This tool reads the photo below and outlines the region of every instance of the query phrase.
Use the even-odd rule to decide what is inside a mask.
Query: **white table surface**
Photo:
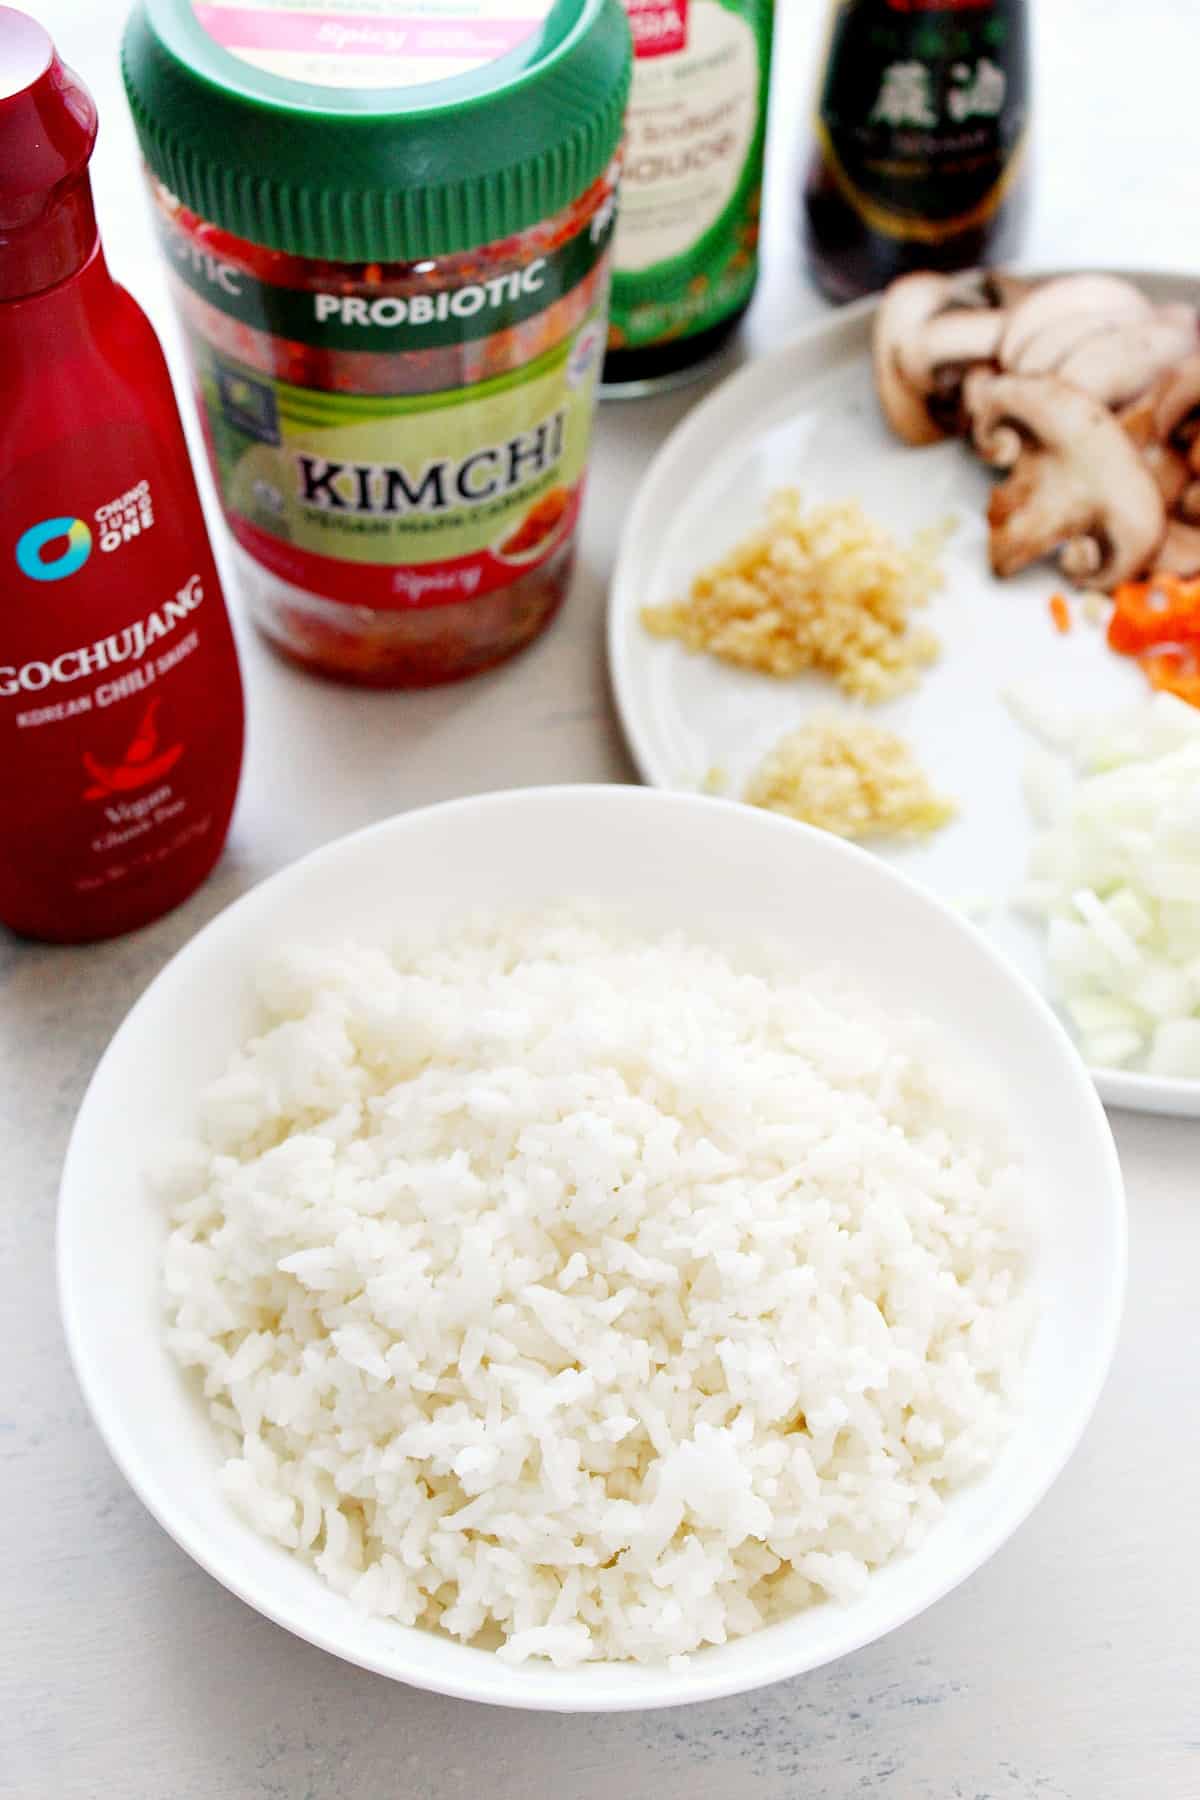
[[[186,906],[147,930],[103,946],[67,951],[0,939],[0,1130],[6,1182],[0,1217],[0,1538],[7,1554],[0,1592],[0,1794],[34,1800],[487,1800],[741,1800],[861,1800],[1195,1800],[1200,1794],[1200,1342],[1200,1125],[1116,1115],[1130,1204],[1132,1286],[1114,1375],[1079,1453],[1031,1521],[980,1574],[912,1625],[834,1667],[774,1688],[708,1706],[640,1716],[560,1717],[482,1709],[387,1683],[292,1639],[218,1587],[164,1536],[117,1475],[86,1416],[64,1352],[53,1290],[53,1216],[60,1161],[82,1089],[113,1028],[172,952],[240,891],[332,835],[413,805],[499,786],[633,778],[608,699],[602,645],[604,599],[620,522],[649,456],[704,388],[603,412],[575,589],[552,634],[510,666],[470,684],[425,695],[364,695],[320,684],[284,667],[243,631],[250,714],[249,760],[229,847],[214,877]],[[1193,0],[1036,0],[1038,67],[1037,200],[1028,253],[1035,262],[1200,269],[1200,157],[1195,150],[1200,13]],[[29,0],[96,94],[103,124],[93,171],[111,265],[152,311],[179,374],[178,351],[147,224],[115,60],[123,7],[114,0]],[[781,0],[765,280],[745,337],[750,352],[823,310],[800,272],[793,241],[795,144],[806,110],[824,0]]]

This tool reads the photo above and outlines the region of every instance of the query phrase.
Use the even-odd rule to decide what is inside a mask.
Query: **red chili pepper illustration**
[[[156,696],[150,702],[125,755],[125,764],[141,764],[149,760],[157,747],[158,735],[156,716],[161,701]]]
[[[142,787],[159,779],[173,767],[183,752],[184,746],[181,742],[156,755],[159,736],[156,719],[160,699],[156,696],[148,705],[120,764],[111,766],[100,764],[89,750],[83,753],[83,764],[94,785],[85,790],[84,798],[100,799]]]

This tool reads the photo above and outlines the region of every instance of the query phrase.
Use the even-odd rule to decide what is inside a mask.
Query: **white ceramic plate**
[[[729,794],[737,794],[760,756],[811,709],[840,703],[831,683],[816,676],[785,683],[737,669],[648,636],[638,620],[641,606],[680,596],[697,569],[721,555],[760,520],[768,493],[782,485],[797,485],[808,503],[856,497],[870,515],[903,535],[951,516],[959,522],[943,556],[947,585],[928,613],[944,652],[914,692],[871,710],[871,717],[907,736],[937,787],[959,800],[960,816],[931,840],[882,854],[956,906],[982,898],[989,910],[979,921],[998,947],[1044,988],[1043,930],[1007,911],[1006,900],[1022,878],[1033,831],[1021,792],[1020,772],[1031,743],[1000,699],[1007,686],[1019,686],[1052,706],[1102,710],[1146,695],[1144,678],[1132,663],[1108,651],[1100,631],[1084,622],[1073,598],[1074,630],[1060,637],[1050,619],[1047,600],[1064,586],[1051,565],[999,584],[987,570],[985,512],[992,477],[958,442],[915,452],[891,437],[879,416],[870,369],[869,337],[874,301],[835,314],[732,376],[678,427],[654,461],[624,531],[610,603],[609,652],[615,695],[626,735],[643,780],[658,787],[694,792],[714,765],[726,770]],[[1200,1116],[1200,1083],[1099,1068],[1092,1073],[1106,1102],[1148,1111]],[[1198,283],[1183,277],[1136,277],[1156,298],[1196,301]]]
[[[1081,1062],[1041,997],[964,921],[881,863],[831,837],[740,806],[629,787],[568,787],[497,794],[410,813],[331,844],[252,891],[196,936],[139,999],[98,1066],[74,1128],[63,1174],[58,1225],[59,1294],[69,1348],[89,1408],[116,1462],[155,1517],[205,1569],[269,1618],[343,1658],[414,1685],[500,1705],[586,1711],[673,1705],[724,1695],[818,1667],[904,1623],[969,1575],[1017,1528],[1066,1462],[1097,1399],[1115,1344],[1124,1283],[1125,1223],[1120,1169],[1105,1116]],[[824,1606],[694,1658],[686,1671],[604,1664],[560,1671],[538,1663],[514,1669],[486,1651],[360,1615],[299,1560],[259,1538],[228,1506],[216,1486],[217,1449],[200,1403],[164,1349],[160,1281],[164,1220],[144,1180],[147,1157],[159,1142],[192,1126],[198,1089],[221,1071],[252,1025],[252,971],[281,938],[388,941],[402,924],[428,925],[469,904],[515,905],[569,896],[629,906],[643,919],[723,936],[792,938],[817,962],[852,962],[884,1004],[937,1018],[1004,1094],[1038,1189],[1037,1323],[1024,1408],[1010,1443],[987,1478],[957,1494],[921,1549],[881,1570],[853,1606]]]

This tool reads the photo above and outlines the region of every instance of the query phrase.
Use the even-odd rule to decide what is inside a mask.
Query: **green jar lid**
[[[350,262],[409,261],[461,252],[522,231],[568,206],[605,171],[619,143],[631,69],[630,31],[621,0],[139,0],[126,31],[122,56],[125,84],[144,156],[155,176],[190,209],[225,230],[263,246],[301,256]]]

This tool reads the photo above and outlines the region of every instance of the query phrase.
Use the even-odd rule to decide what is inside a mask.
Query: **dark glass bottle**
[[[811,274],[828,298],[842,302],[885,287],[895,277],[917,268],[950,271],[1009,259],[1017,247],[1028,199],[1026,158],[1030,104],[1028,0],[835,0],[814,122],[815,144],[803,196],[803,228]]]

